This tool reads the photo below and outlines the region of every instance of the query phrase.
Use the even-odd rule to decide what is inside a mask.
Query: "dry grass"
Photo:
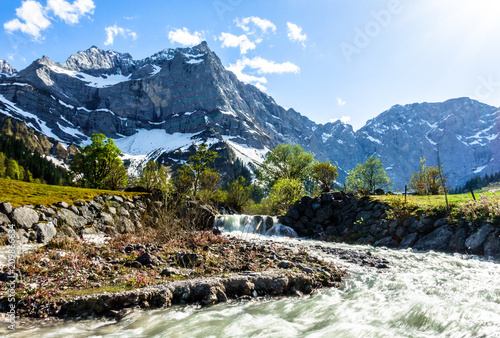
[[[28,204],[35,205],[39,204],[47,206],[57,202],[63,201],[69,204],[73,204],[78,201],[89,201],[102,194],[110,194],[119,195],[125,197],[131,197],[141,193],[132,193],[116,191],[79,188],[64,186],[57,186],[42,184],[30,183],[14,180],[0,179],[0,202],[9,201],[13,206],[26,205]]]

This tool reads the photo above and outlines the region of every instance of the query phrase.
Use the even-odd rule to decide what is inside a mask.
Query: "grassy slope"
[[[48,206],[56,202],[64,201],[69,204],[79,201],[89,201],[98,195],[107,194],[111,194],[123,196],[133,196],[140,193],[129,193],[117,191],[77,188],[73,187],[48,185],[31,183],[13,180],[0,179],[0,202],[9,202],[14,206],[25,205],[29,204],[34,205],[40,204]]]
[[[445,195],[422,196],[418,196],[408,195],[407,198],[409,202],[423,208],[427,207],[431,207],[446,206]],[[469,193],[467,194],[448,195],[448,202],[451,204],[457,204],[472,199],[472,195]],[[493,192],[495,193],[484,191],[478,191],[474,193],[477,200],[483,195],[488,196],[493,195],[500,196],[500,192]],[[390,201],[391,196],[382,195],[384,196],[370,196],[373,198],[382,202]]]

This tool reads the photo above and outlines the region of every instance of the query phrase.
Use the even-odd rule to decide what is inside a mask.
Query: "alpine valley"
[[[43,147],[43,153],[67,160],[70,144],[85,145],[92,133],[102,133],[114,139],[133,169],[148,159],[155,158],[169,166],[181,163],[195,150],[192,144],[206,142],[223,155],[216,164],[228,175],[232,174],[232,163],[238,158],[245,164],[258,163],[267,151],[282,143],[299,144],[319,160],[329,160],[341,167],[339,181],[343,182],[349,170],[373,155],[380,157],[395,188],[401,189],[420,166],[420,158],[425,156],[428,165],[436,165],[438,152],[451,186],[462,184],[471,177],[500,171],[500,109],[468,98],[458,98],[439,103],[417,103],[403,106],[396,105],[369,121],[357,131],[341,121],[319,125],[292,109],[286,109],[276,103],[273,98],[253,86],[239,81],[235,75],[224,67],[216,54],[204,42],[192,48],[165,49],[143,60],[134,60],[130,54],[102,50],[96,47],[72,55],[63,63],[58,63],[45,56],[19,72],[12,68],[6,61],[0,60],[0,120],[13,119],[23,121],[40,142],[51,145]]]

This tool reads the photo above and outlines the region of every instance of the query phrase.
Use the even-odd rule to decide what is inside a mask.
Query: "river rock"
[[[475,254],[481,254],[483,250],[483,245],[492,229],[490,225],[486,224],[477,231],[470,236],[465,242],[465,245],[467,249],[471,252]]]
[[[119,233],[134,233],[135,231],[135,227],[133,222],[129,219],[125,217],[121,217],[116,223],[117,225],[117,229]]]
[[[377,222],[373,224],[370,228],[370,234],[374,236],[376,238],[381,238],[385,237],[388,233],[388,221],[384,220],[384,221]]]
[[[137,257],[135,261],[139,262],[140,263],[144,266],[152,267],[156,266],[160,264],[160,262],[157,257],[152,254],[148,252],[146,252],[141,255],[142,256]]]
[[[100,212],[99,217],[99,222],[103,224],[104,225],[114,225],[114,220],[111,214],[104,212]]]
[[[78,235],[84,237],[82,236],[89,235],[94,235],[98,233],[98,231],[93,227],[88,227],[83,229],[78,232]]]
[[[316,213],[316,218],[318,222],[318,223],[322,224],[326,224],[326,223],[333,215],[333,210],[331,206],[332,205],[326,205],[318,209]]]
[[[122,204],[124,201],[123,197],[122,197],[118,195],[113,195],[112,197],[111,195],[110,201],[112,201],[116,202],[120,204]]]
[[[74,213],[78,215],[80,213],[78,209],[75,205],[72,205],[68,207],[68,210],[70,210],[74,212]]]
[[[204,256],[193,253],[180,253],[176,255],[176,260],[181,267],[187,268],[191,268],[200,265],[203,261],[203,257]]]
[[[417,242],[419,238],[420,237],[418,233],[411,233],[407,235],[401,240],[401,241],[398,248],[403,249],[407,249],[414,246]]]
[[[82,216],[77,215],[77,214],[70,210],[66,209],[61,209],[57,211],[57,217],[59,221],[59,225],[63,225],[65,224],[71,227],[75,230],[78,230],[84,228],[87,223],[87,220]]]
[[[392,248],[397,247],[397,240],[393,238],[391,237],[393,236],[388,236],[379,240],[374,243],[374,246],[383,246],[388,248]]]
[[[410,232],[417,232],[424,235],[431,233],[434,229],[434,222],[432,219],[424,218],[419,221],[415,223],[412,224],[410,228]]]
[[[292,207],[286,214],[285,217],[288,217],[293,220],[298,220],[300,218],[300,214],[298,210]]]
[[[58,202],[53,205],[58,208],[63,208],[65,209],[69,207],[69,206],[66,202],[60,201],[62,202]]]
[[[468,237],[467,230],[463,227],[461,227],[454,233],[450,240],[449,245],[449,251],[452,252],[465,252],[466,246],[465,247],[465,242]]]
[[[277,266],[279,268],[286,269],[290,269],[295,267],[295,265],[294,263],[290,261],[284,260],[285,261],[281,261]]]
[[[55,227],[53,223],[49,222],[50,223],[41,223],[37,224],[35,228],[37,235],[37,241],[40,243],[44,243],[44,244],[48,242],[55,236],[57,232]]]
[[[489,234],[484,244],[484,254],[486,258],[496,260],[500,260],[500,235],[498,231]]]
[[[13,209],[11,204],[8,202],[3,202],[1,203],[0,204],[0,212],[5,214],[9,214],[11,213]]]
[[[39,220],[39,216],[38,212],[31,208],[25,206],[19,207],[13,210],[12,215],[12,219],[13,223],[17,225],[17,226],[26,230],[30,230],[34,224],[36,224]]]
[[[8,216],[3,213],[0,212],[0,225],[6,225],[11,223],[9,218],[8,217]]]
[[[446,250],[453,234],[449,226],[445,225],[435,230],[429,234],[423,237],[416,243],[414,247],[415,249],[424,251],[427,250]]]

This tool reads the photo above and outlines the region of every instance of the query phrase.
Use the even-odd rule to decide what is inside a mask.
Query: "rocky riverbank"
[[[16,264],[16,276],[9,275],[5,270],[0,275],[0,283],[3,289],[15,278],[16,302],[16,315],[20,317],[42,318],[57,317],[121,316],[124,308],[154,308],[180,304],[195,304],[208,305],[233,299],[246,299],[257,297],[309,294],[318,288],[338,286],[345,271],[309,255],[304,251],[272,243],[254,243],[208,231],[186,232],[162,237],[158,230],[148,228],[140,234],[121,234],[104,238],[99,242],[92,242],[80,237],[56,237],[27,255],[20,257]],[[10,304],[4,297],[0,303],[1,311],[6,312]]]
[[[300,236],[323,240],[347,242],[402,249],[412,248],[423,251],[431,250],[479,255],[484,256],[489,259],[500,260],[500,227],[486,220],[470,220],[462,219],[457,222],[452,222],[442,215],[425,213],[392,219],[387,216],[392,206],[366,198],[360,198],[341,192],[324,193],[321,197],[312,198],[308,196],[304,197],[280,219],[281,223],[294,229]]]

